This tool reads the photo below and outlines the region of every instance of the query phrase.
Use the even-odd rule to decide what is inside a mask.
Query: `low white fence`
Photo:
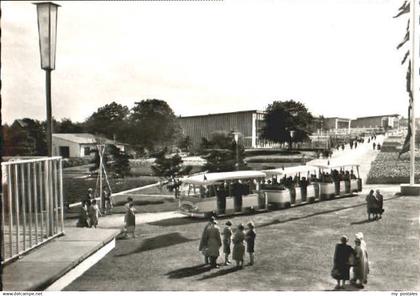
[[[46,157],[44,158],[17,160],[12,160],[2,163],[2,183],[1,206],[2,223],[1,252],[1,262],[4,263],[23,254],[55,237],[64,233],[64,210],[62,176],[62,161],[61,157]]]

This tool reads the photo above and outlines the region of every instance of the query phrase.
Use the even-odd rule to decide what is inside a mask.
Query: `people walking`
[[[247,251],[249,254],[250,261],[249,265],[253,266],[252,265],[254,264],[254,253],[255,241],[256,237],[255,226],[253,222],[249,222],[247,225],[249,230],[247,231],[246,235]]]
[[[100,218],[98,217],[102,215],[95,199],[94,199],[91,204],[88,211],[90,222],[90,227],[92,227],[96,228],[98,224],[99,219]]]
[[[377,215],[379,215],[379,219],[383,218],[382,217],[382,213],[384,212],[383,207],[383,195],[381,194],[379,189],[377,189],[376,192],[377,208]]]
[[[377,202],[376,198],[374,194],[374,190],[370,190],[370,191],[366,198],[367,205],[368,221],[372,220],[371,219],[371,214],[374,220],[375,219],[377,218]]]
[[[245,236],[244,227],[242,224],[239,224],[236,230],[232,240],[233,244],[234,244],[232,256],[232,259],[236,261],[236,267],[241,268],[243,268],[243,264],[245,248],[244,243]]]
[[[203,254],[204,258],[204,262],[205,264],[209,264],[209,257],[207,253],[207,247],[208,249],[207,242],[207,230],[212,223],[212,221],[216,218],[212,217],[211,217],[209,221],[204,228],[202,234],[199,246],[199,251]]]
[[[90,227],[89,219],[87,202],[86,201],[82,201],[80,212],[79,219],[77,223],[77,227]]]
[[[113,203],[113,199],[112,198],[111,193],[106,190],[103,191],[104,196],[105,206],[105,214],[112,214]]]
[[[354,281],[356,285],[360,288],[364,288],[364,284],[368,283],[367,282],[367,274],[369,273],[369,269],[368,258],[366,247],[362,247],[362,239],[356,234],[354,253],[355,254],[355,258],[353,272],[354,270]],[[363,233],[362,236],[363,238]]]
[[[376,146],[376,143],[374,141],[372,145],[373,146],[373,150],[375,150]]]
[[[219,250],[222,245],[220,230],[215,219],[212,219],[208,228],[207,229],[206,234],[207,256],[209,257],[211,266],[213,268],[218,268],[217,262],[217,258],[220,256]]]
[[[130,202],[124,218],[125,225],[125,229],[126,237],[131,233],[133,239],[134,238],[136,237],[135,234],[136,218],[135,213],[136,209],[134,207],[134,203],[132,202]]]
[[[229,259],[229,256],[231,252],[232,231],[231,227],[232,225],[231,221],[227,221],[226,224],[226,225],[223,231],[223,250],[225,257],[225,265],[229,265],[231,263]]]
[[[351,259],[353,255],[353,248],[347,244],[348,240],[347,236],[343,235],[340,239],[340,243],[336,245],[334,254],[333,267],[331,274],[333,278],[337,280],[337,284],[335,288],[338,289],[343,289],[345,285],[346,280],[349,280],[350,276],[349,275],[349,271],[350,267],[353,263]]]

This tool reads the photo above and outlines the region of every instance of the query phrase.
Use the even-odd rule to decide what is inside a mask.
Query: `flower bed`
[[[366,184],[396,184],[405,183],[409,182],[409,166],[410,166],[408,153],[403,154],[399,160],[398,157],[398,152],[385,152],[381,151],[377,156],[375,160],[371,163],[371,167],[367,177]],[[416,154],[416,162],[415,166],[416,174],[415,179],[420,181],[420,154],[418,151]]]

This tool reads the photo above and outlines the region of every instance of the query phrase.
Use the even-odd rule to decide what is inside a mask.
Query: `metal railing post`
[[[59,164],[59,189],[60,195],[61,213],[61,230],[64,234],[64,205],[63,190],[62,171],[62,160],[60,157]]]
[[[16,253],[18,254],[20,249],[19,246],[20,248],[19,242],[20,222],[19,199],[18,180],[18,166],[16,165],[14,165],[15,177],[14,181],[15,189],[15,193],[14,197],[15,201],[16,219]]]
[[[47,236],[49,236],[53,235],[52,227],[51,222],[52,224],[51,217],[50,194],[49,177],[49,164],[47,159],[44,163],[44,180],[45,198],[46,218],[47,221],[46,226],[46,232]]]
[[[29,244],[31,248],[32,246],[32,225],[33,221],[32,208],[32,196],[31,192],[32,188],[32,184],[31,179],[32,181],[31,174],[31,163],[28,163],[27,166],[27,172],[28,184],[27,189],[28,194],[29,220]]]
[[[39,163],[39,176],[40,180],[39,184],[40,192],[40,206],[41,224],[41,243],[44,239],[44,225],[46,228],[45,224],[44,213],[44,196],[45,198],[44,189],[44,180],[42,172],[42,167],[43,163]]]
[[[58,172],[57,174],[58,166],[58,162],[55,160],[52,161],[53,165],[53,167],[54,175],[53,173],[54,179],[54,185],[53,183],[54,189],[54,200],[55,208],[54,206],[55,225],[55,233],[58,233],[58,226],[59,222],[58,211],[59,211],[58,206],[59,208],[58,199]]]
[[[2,190],[1,199],[1,213],[2,217],[1,233],[2,249],[1,260],[4,261],[6,257],[5,252],[5,241],[6,243],[5,236],[5,211],[4,209],[5,205],[5,200],[4,193]],[[5,170],[5,166],[1,165],[2,171],[2,188],[4,189],[7,185],[7,173]]]
[[[22,221],[23,235],[22,233],[23,241],[23,250],[27,249],[26,248],[26,204],[25,183],[24,168],[24,164],[19,164],[16,166],[20,168],[21,181],[20,179],[20,183],[21,185],[20,187],[21,191],[22,209],[21,207],[22,217]]]
[[[35,244],[38,244],[38,202],[38,194],[37,179],[36,168],[38,163],[35,162],[33,168],[33,172],[34,180],[33,184],[34,200],[35,226]]]
[[[12,194],[12,178],[11,165],[9,165],[11,164],[7,165],[8,185],[8,198],[9,202],[8,206],[9,214],[9,231],[10,257],[14,256],[13,255],[13,213]]]

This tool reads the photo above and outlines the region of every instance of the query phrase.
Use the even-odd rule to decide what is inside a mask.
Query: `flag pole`
[[[410,184],[411,186],[415,184],[415,141],[416,131],[415,108],[415,102],[418,96],[419,90],[419,45],[418,26],[419,22],[418,7],[418,0],[411,0],[411,28],[410,32],[411,34],[410,38],[411,42],[411,52],[412,68],[411,72],[412,76],[412,90],[411,113],[411,127],[410,152]]]

